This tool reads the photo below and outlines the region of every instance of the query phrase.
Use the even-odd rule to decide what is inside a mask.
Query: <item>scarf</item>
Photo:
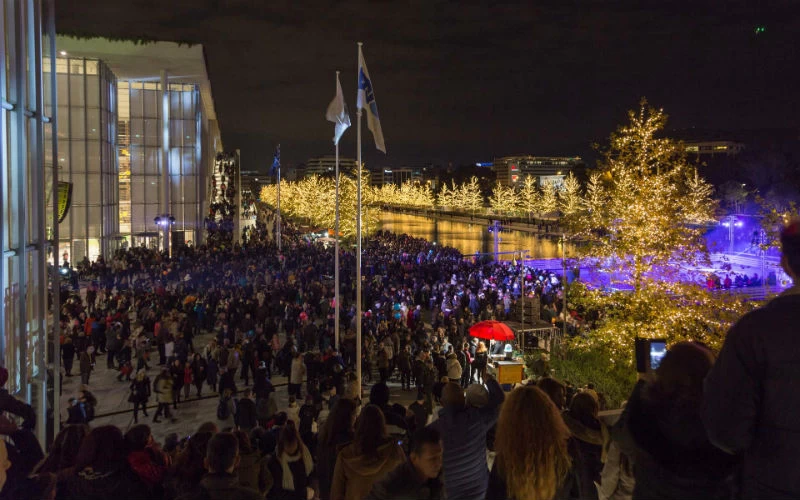
[[[313,468],[313,460],[307,448],[304,444],[300,443],[301,453],[294,456],[289,456],[283,452],[280,456],[279,460],[282,470],[282,489],[289,491],[295,491],[295,487],[292,473],[290,468],[290,464],[302,459],[306,475],[309,476]]]

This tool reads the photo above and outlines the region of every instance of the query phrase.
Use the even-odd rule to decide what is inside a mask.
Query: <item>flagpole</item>
[[[339,223],[339,218],[340,214],[339,209],[339,143],[338,138],[335,142],[335,225],[334,229],[335,233],[335,296],[334,298],[335,302],[334,311],[335,315],[334,324],[334,346],[338,351],[340,338],[340,296],[339,298],[340,282],[339,241],[340,234]],[[337,86],[339,79],[339,71],[336,71]]]
[[[357,106],[357,201],[356,232],[357,245],[356,270],[356,375],[359,399],[361,397],[362,387],[362,308],[361,300],[362,290],[361,276],[362,256],[362,229],[361,224],[362,194],[361,187],[362,177],[361,172],[362,168],[361,125],[362,110],[360,106]],[[357,88],[359,88],[361,52],[362,42],[358,42],[358,53]]]
[[[277,172],[277,201],[276,224],[276,236],[277,250],[280,255],[282,245],[281,244],[281,223],[280,200],[280,191],[281,179],[280,170],[281,168],[280,163],[280,159],[278,159]],[[277,148],[280,149],[280,143]]]

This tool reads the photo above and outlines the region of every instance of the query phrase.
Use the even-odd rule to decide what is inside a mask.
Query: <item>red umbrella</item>
[[[487,340],[504,341],[509,341],[515,338],[513,331],[505,324],[501,322],[493,320],[488,320],[486,321],[482,321],[472,326],[469,332],[471,336]]]

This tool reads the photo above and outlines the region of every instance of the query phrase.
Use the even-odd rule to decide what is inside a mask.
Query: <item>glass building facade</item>
[[[82,58],[57,57],[55,64],[59,125],[58,129],[59,149],[58,161],[59,181],[69,183],[71,187],[71,205],[59,227],[59,263],[68,262],[74,267],[86,257],[90,262],[114,250],[118,243],[119,227],[118,176],[116,143],[117,107],[117,78],[102,61]],[[49,61],[44,61],[43,68],[47,77],[51,69]],[[45,104],[50,105],[50,100],[45,97]]]
[[[52,163],[56,146],[53,132],[57,129],[55,109],[45,102],[44,96],[49,95],[48,104],[54,102],[52,80],[44,78],[42,67],[43,59],[53,64],[54,40],[53,3],[39,0],[0,0],[0,159],[0,244],[2,248],[2,261],[0,265],[0,287],[3,297],[0,308],[0,363],[9,370],[8,391],[33,404],[38,413],[37,434],[43,444],[48,433],[52,434],[52,426],[46,425],[48,412],[54,406],[47,402],[57,381],[51,383],[47,376],[47,364],[58,359],[58,353],[46,349],[48,282],[46,256],[54,251],[47,239],[47,224],[52,222],[52,212],[47,210],[46,186],[52,187],[54,170],[44,166]]]
[[[206,177],[202,151],[202,126],[204,119],[199,87],[193,84],[169,83],[167,109],[160,82],[120,81],[118,87],[119,117],[118,126],[119,178],[119,215],[120,231],[127,244],[138,246],[159,247],[159,235],[154,219],[166,214],[176,219],[172,229],[172,246],[198,242],[203,225],[202,183]],[[169,143],[168,172],[164,172],[162,163],[165,135]],[[161,207],[162,185],[168,183],[168,210]],[[162,129],[165,112],[168,122],[168,134]]]

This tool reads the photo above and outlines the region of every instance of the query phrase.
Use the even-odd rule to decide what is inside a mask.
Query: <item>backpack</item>
[[[220,420],[225,420],[229,418],[230,414],[230,408],[228,404],[230,397],[224,398],[226,397],[221,397],[218,404],[217,411],[217,418]]]

